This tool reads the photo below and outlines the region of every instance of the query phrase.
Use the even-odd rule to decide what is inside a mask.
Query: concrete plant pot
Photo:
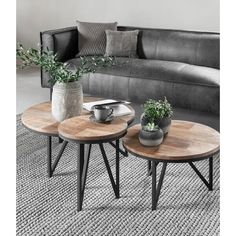
[[[154,121],[154,124],[159,126],[162,130],[165,136],[165,134],[167,134],[170,128],[171,124],[171,118],[167,117],[167,118],[158,119]],[[148,119],[143,112],[140,118],[140,122],[142,127],[146,126],[150,121]]]
[[[81,115],[83,108],[83,94],[82,85],[80,81],[74,81],[76,82],[62,83],[58,83],[57,81],[53,87],[52,100],[52,115],[56,121],[61,122],[64,120],[72,117]]]
[[[152,131],[147,131],[143,129],[141,129],[139,135],[139,140],[142,145],[147,146],[153,147],[154,146],[158,146],[162,143],[163,139],[163,131],[160,129],[159,129]]]
[[[162,130],[164,135],[167,134],[170,128],[171,124],[171,118],[167,117],[165,118],[163,118],[159,120],[158,125]]]

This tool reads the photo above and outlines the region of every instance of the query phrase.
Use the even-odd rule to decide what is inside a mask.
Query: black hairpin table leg
[[[85,144],[78,144],[77,166],[77,211],[81,211],[82,209],[83,201],[84,197],[84,193],[86,182],[88,167],[92,144],[88,144],[88,147],[85,156]],[[120,183],[119,176],[119,156],[120,152],[119,147],[119,140],[116,140],[116,158],[115,163],[116,161],[116,176],[115,174],[116,181],[114,180],[107,157],[103,144],[101,142],[99,145],[105,164],[115,195],[117,199],[118,198],[120,197],[119,188],[119,181]]]
[[[120,139],[116,140],[116,186],[118,199],[120,197],[119,186],[119,181],[120,183],[119,177],[120,179],[119,174],[119,167],[120,169],[119,160],[119,151],[120,147],[119,149],[120,140],[118,140]]]
[[[84,197],[84,194],[86,183],[87,174],[89,162],[91,151],[92,144],[88,144],[86,150],[86,154],[85,151],[85,144],[79,144],[78,146],[77,165],[77,210],[80,211],[82,210],[83,201]]]
[[[84,160],[84,144],[79,144],[78,147],[77,164],[77,209],[79,212],[82,208],[83,197],[82,194],[82,175]]]
[[[120,153],[121,154],[126,157],[128,157],[128,153],[126,149],[124,150],[123,150],[119,147],[118,149]],[[109,144],[117,150],[116,144],[112,143],[114,142],[109,142]],[[118,139],[118,141],[119,141],[119,140]]]
[[[209,186],[208,188],[211,192],[213,189],[213,157],[210,157],[209,160]]]
[[[48,177],[50,178],[52,175],[51,167],[52,155],[52,138],[53,137],[49,136],[47,138],[47,169]]]
[[[151,171],[152,167],[151,169],[152,163],[152,162],[148,160],[147,163],[147,176],[150,176],[152,172]]]
[[[161,189],[163,182],[164,177],[167,165],[166,161],[165,163],[164,161],[163,164],[160,177],[159,180],[157,188],[156,185],[156,165],[157,167],[156,161],[152,161],[152,210],[156,210],[157,205],[161,190]]]
[[[147,167],[147,176],[151,176],[152,174],[152,162],[148,160]],[[156,168],[157,166],[159,163],[160,162],[156,161],[155,162]]]
[[[197,168],[192,162],[188,162],[189,164],[192,168],[202,181],[207,187],[211,192],[213,189],[213,157],[209,157],[209,182],[206,180]]]
[[[54,170],[55,170],[58,163],[68,143],[68,141],[63,141],[61,148],[53,164],[52,163],[52,138],[53,137],[49,136],[47,138],[47,171],[49,179],[51,177],[52,177]]]
[[[58,142],[61,143],[63,142],[63,139],[59,137],[59,138]]]
[[[118,180],[118,183],[115,183],[109,163],[106,155],[105,150],[103,146],[103,144],[99,144],[103,159],[104,159],[104,161],[109,177],[113,188],[116,198],[119,198],[119,152],[120,154],[119,149],[119,145],[115,144],[117,145],[116,150],[116,180]]]

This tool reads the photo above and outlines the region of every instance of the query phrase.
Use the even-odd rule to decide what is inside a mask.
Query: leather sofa
[[[160,99],[166,96],[174,108],[174,119],[183,119],[206,124],[218,130],[219,130],[219,106],[220,84],[219,80],[220,76],[220,37],[219,33],[200,32],[176,30],[140,28],[136,27],[127,27],[121,26],[117,28],[121,31],[139,29],[137,50],[138,58],[117,58],[117,66],[97,70],[96,73],[87,75],[82,79],[84,93],[92,95],[131,101],[136,111],[137,123],[142,110],[142,105],[148,98]],[[75,57],[78,52],[78,32],[76,27],[71,27],[67,28],[40,32],[42,49],[48,48],[57,53],[59,61],[68,62],[73,70],[79,65],[80,59]],[[52,86],[48,82],[49,78],[48,74],[41,72],[41,86],[50,88]]]

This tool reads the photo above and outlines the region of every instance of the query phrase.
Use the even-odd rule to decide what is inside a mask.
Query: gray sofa
[[[142,110],[142,105],[148,98],[158,99],[163,98],[165,95],[174,107],[174,119],[183,119],[206,124],[218,130],[219,130],[219,103],[220,85],[219,81],[220,75],[219,47],[220,35],[216,33],[185,31],[178,30],[152,29],[132,27],[117,27],[120,31],[139,29],[137,50],[138,58],[117,58],[118,65],[113,67],[99,69],[96,73],[87,75],[83,79],[83,93],[110,98],[123,99],[131,101],[136,111],[137,123]],[[70,64],[71,68],[75,68],[79,65],[80,59],[75,57],[78,52],[78,32],[76,27],[71,27],[62,29],[46,31],[41,33],[41,44],[43,49],[48,48],[58,54],[59,60]],[[48,82],[49,77],[46,73],[41,72],[41,81],[42,87],[52,87]]]

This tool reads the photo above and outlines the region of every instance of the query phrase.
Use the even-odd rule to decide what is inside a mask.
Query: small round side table
[[[215,130],[205,125],[188,121],[178,120],[172,120],[172,124],[168,133],[159,147],[146,147],[140,144],[138,137],[141,128],[140,125],[136,125],[128,129],[127,135],[123,139],[123,145],[127,151],[134,155],[148,160],[149,162],[148,168],[149,174],[152,174],[152,210],[156,210],[157,203],[159,198],[164,177],[167,165],[167,163],[188,163],[200,178],[210,191],[213,190],[213,156],[219,152],[219,133]],[[207,181],[193,163],[204,159],[209,159],[209,181]],[[156,166],[161,162],[163,163],[158,184],[156,188]]]
[[[52,163],[52,137],[59,137],[58,131],[58,127],[59,123],[52,117],[51,110],[51,102],[49,101],[39,104],[37,104],[29,108],[22,114],[21,119],[23,125],[31,131],[38,133],[47,137],[47,172],[49,177],[52,177],[54,171],[67,145],[68,141],[64,140],[61,146],[61,148],[55,159],[54,163]],[[133,108],[128,104],[129,109],[133,112],[129,115],[121,116],[120,119],[121,119],[129,124],[131,124],[135,116],[135,112]],[[84,96],[84,102],[92,102],[97,101],[105,99],[103,98],[95,97],[91,96]],[[84,109],[82,115],[86,115],[88,116],[92,114]],[[127,152],[124,152],[121,148],[120,151],[123,155],[127,156]],[[110,143],[114,148],[115,146],[111,141]]]
[[[124,120],[119,118],[115,118],[109,123],[97,123],[90,120],[89,116],[79,116],[62,121],[58,127],[58,131],[60,136],[63,140],[70,141],[74,142],[78,144],[77,169],[77,209],[78,211],[82,210],[83,199],[86,182],[87,172],[88,168],[91,149],[92,144],[98,144],[109,176],[116,198],[119,198],[119,155],[120,151],[119,144],[119,140],[126,134],[128,125]],[[105,150],[103,144],[112,142],[115,141],[116,153],[116,173],[115,177],[116,181],[114,179]],[[87,145],[87,150],[85,155],[85,145]]]

